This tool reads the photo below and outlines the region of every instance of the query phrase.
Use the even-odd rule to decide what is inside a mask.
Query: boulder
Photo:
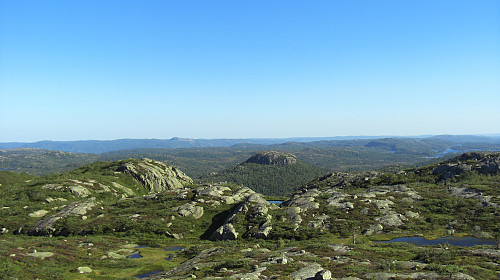
[[[49,211],[43,210],[40,210],[36,211],[32,213],[28,214],[28,216],[37,218],[45,216],[45,215],[50,212]]]
[[[324,269],[322,270],[317,272],[314,278],[317,280],[327,280],[332,279],[331,276],[332,276],[330,271],[326,269]]]
[[[92,271],[92,269],[91,268],[86,266],[81,266],[83,267],[78,267],[77,270],[78,273],[91,273]]]
[[[70,185],[72,186],[68,186],[69,191],[79,197],[87,197],[91,194],[89,190],[86,188],[80,185]]]
[[[396,227],[400,226],[404,224],[403,220],[406,219],[403,215],[396,213],[393,212],[389,213],[384,216],[380,217],[376,219],[375,220],[381,224],[381,225],[391,227],[389,226]]]
[[[202,217],[204,212],[204,211],[203,207],[199,206],[197,206],[195,202],[192,202],[176,207],[173,208],[173,211],[175,211],[181,216],[193,216],[193,218],[198,219]]]
[[[237,238],[238,234],[231,223],[226,223],[213,232],[208,239],[213,241],[220,240],[234,240]]]
[[[315,279],[317,273],[323,270],[323,269],[320,264],[315,263],[312,263],[308,264],[304,267],[290,274],[289,277],[295,280]]]

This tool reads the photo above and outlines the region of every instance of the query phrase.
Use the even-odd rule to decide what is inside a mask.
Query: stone
[[[216,240],[233,240],[237,239],[238,234],[231,223],[227,223],[220,227],[215,231],[213,232],[209,238],[209,240],[215,241]]]
[[[194,191],[197,196],[204,196],[221,197],[224,193],[224,192],[232,190],[228,187],[215,185],[214,186],[200,187],[198,188]]]
[[[314,263],[312,263],[290,274],[289,277],[295,280],[315,279],[316,275],[318,272],[323,270],[323,269],[320,264]]]
[[[45,215],[50,212],[46,210],[38,210],[38,211],[28,214],[31,217],[37,218],[45,216]]]
[[[82,186],[78,185],[71,185],[73,186],[68,186],[68,188],[71,192],[77,196],[82,197],[87,197],[91,194],[89,190],[86,188]]]
[[[91,268],[86,266],[81,266],[83,267],[78,267],[77,269],[78,273],[91,273],[92,271],[92,269]]]
[[[332,275],[330,271],[326,269],[324,269],[322,270],[317,272],[315,276],[315,279],[318,280],[327,280],[332,279],[331,277]]]
[[[402,219],[405,217],[400,214],[396,213],[389,213],[384,216],[380,217],[376,219],[374,219],[382,225],[388,227],[397,227],[403,225],[404,223]]]
[[[27,253],[26,255],[39,258],[43,260],[44,259],[50,257],[54,255],[54,253],[50,252],[37,252],[35,249],[33,253]]]
[[[181,216],[193,216],[193,218],[198,219],[202,217],[204,212],[203,207],[199,206],[197,206],[195,202],[192,202],[176,207],[173,208],[173,211],[175,211]]]

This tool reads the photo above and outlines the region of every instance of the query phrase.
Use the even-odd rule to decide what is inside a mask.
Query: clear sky
[[[190,1],[144,0],[131,1],[51,0],[0,0],[0,142],[17,141],[179,137],[202,138],[257,138],[364,135],[481,134],[500,133],[500,1],[420,0],[275,1],[271,0]]]

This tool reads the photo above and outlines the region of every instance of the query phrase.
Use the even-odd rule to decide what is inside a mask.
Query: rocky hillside
[[[451,275],[455,279],[496,279],[500,255],[491,247],[468,249],[425,248],[413,245],[383,245],[373,241],[396,236],[455,236],[470,235],[482,238],[500,238],[500,176],[498,166],[500,154],[469,153],[439,164],[392,173],[367,172],[354,174],[336,172],[311,180],[279,205],[271,203],[249,187],[224,183],[198,185],[175,167],[148,159],[93,163],[70,172],[44,177],[24,177],[0,172],[2,196],[0,207],[0,236],[4,246],[0,250],[4,276],[22,279],[76,278],[79,274],[91,273],[92,278],[118,279],[153,272],[145,278],[154,279],[197,277],[224,277],[232,279],[270,279],[274,277],[288,277],[292,279],[327,279],[349,275],[358,279],[442,279]],[[178,252],[167,251],[152,244],[182,245]],[[301,166],[298,160],[295,164],[283,165],[241,164],[268,168]],[[42,262],[43,258],[49,258],[50,262]],[[48,264],[55,263],[57,268]]]

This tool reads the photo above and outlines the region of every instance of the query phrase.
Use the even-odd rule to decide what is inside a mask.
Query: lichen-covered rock
[[[224,186],[215,185],[213,186],[199,187],[194,191],[197,196],[204,196],[221,197],[224,193],[224,192],[232,190],[228,187]]]
[[[314,201],[314,197],[309,196],[303,197],[299,195],[294,195],[291,199],[282,203],[283,205],[284,206],[297,207],[304,211],[315,209],[319,209],[319,203]]]
[[[320,264],[315,263],[311,263],[295,272],[291,273],[289,277],[295,280],[299,280],[314,279],[317,273],[323,270],[323,269]]]
[[[174,190],[183,188],[185,184],[193,183],[193,180],[175,167],[164,164],[164,163],[148,159],[143,159],[140,161],[129,161],[123,164],[118,170],[124,173],[129,174],[141,184],[145,188],[150,192],[160,192],[168,190]]]
[[[172,210],[177,212],[180,216],[191,216],[196,219],[198,219],[202,217],[204,212],[203,207],[199,206],[197,206],[195,202],[190,202],[183,205],[176,207],[175,206]]]
[[[55,254],[52,252],[37,252],[36,250],[32,253],[27,253],[26,255],[42,259],[42,260],[49,257],[53,256]]]
[[[81,266],[83,267],[78,267],[77,270],[78,273],[91,273],[92,271],[92,269],[91,268],[86,266]]]
[[[45,215],[50,212],[46,210],[40,210],[36,211],[32,213],[28,214],[28,216],[37,218],[45,216]]]
[[[218,240],[235,240],[238,236],[238,231],[237,233],[234,227],[231,223],[226,223],[213,232],[209,238],[209,240],[215,241]]]
[[[385,215],[381,217],[374,219],[378,222],[384,226],[389,226],[396,227],[400,226],[404,224],[403,220],[407,220],[405,219],[407,218],[402,215],[394,212],[390,212]]]
[[[57,230],[53,225],[59,220],[65,218],[71,215],[76,216],[83,216],[91,209],[96,205],[95,198],[91,198],[86,201],[75,202],[70,204],[66,206],[56,214],[49,217],[45,219],[38,221],[28,232],[29,235],[52,235]]]

